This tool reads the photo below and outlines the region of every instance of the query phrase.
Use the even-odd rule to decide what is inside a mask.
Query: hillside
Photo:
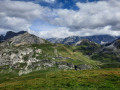
[[[83,40],[82,42],[80,41],[77,43],[75,51],[77,51],[81,52],[85,55],[87,55],[92,59],[96,61],[98,61],[102,62],[101,68],[108,68],[112,67],[110,68],[120,67],[120,47],[119,49],[120,45],[120,41],[118,38],[116,41],[115,39],[112,43],[108,43],[104,45],[100,45],[93,42],[91,42],[87,40]]]
[[[29,74],[20,76],[18,76],[15,74],[14,73],[10,74],[0,74],[0,76],[3,78],[0,78],[0,89],[3,90],[36,90],[40,89],[45,90],[119,90],[120,88],[120,68],[111,69],[113,68],[109,69],[105,69],[93,70],[83,70],[79,71],[71,70],[63,71],[59,71],[55,69],[39,71],[33,72]]]
[[[5,41],[0,44],[0,67],[3,71],[14,72],[14,71],[18,73],[19,75],[26,74],[30,72],[38,70],[42,70],[50,68],[56,68],[65,70],[70,69],[78,69],[83,70],[90,69],[99,68],[99,65],[102,64],[101,62],[97,61],[95,61],[86,56],[84,56],[81,52],[77,51],[76,50],[75,52],[76,46],[71,46],[59,44],[53,44],[45,40],[34,35],[32,35],[26,32],[27,33],[21,34]]]
[[[0,44],[0,67],[3,71],[7,70],[9,72],[16,72],[20,75],[29,73],[30,72],[38,70],[42,70],[50,68],[55,68],[64,70],[75,69],[83,70],[90,69],[102,68],[109,67],[111,68],[116,67],[120,67],[120,62],[119,60],[120,58],[118,57],[120,53],[118,53],[119,51],[119,40],[115,41],[114,42],[114,47],[118,47],[116,48],[107,48],[113,45],[112,43],[104,46],[102,46],[86,39],[81,40],[77,42],[73,45],[72,46],[68,45],[58,44],[54,44],[47,41],[34,35],[30,34],[27,32],[25,33],[24,33],[9,39],[5,41]]]
[[[44,44],[36,45],[38,44],[34,44],[32,45],[14,46],[1,48],[0,55],[0,63],[1,68],[6,69],[11,72],[17,71],[19,74],[19,75],[31,72],[35,70],[40,70],[48,68],[52,68],[53,67],[61,69],[74,69],[74,66],[77,65],[78,69],[85,69],[98,68],[100,63],[101,62],[90,60],[89,57],[85,56],[80,52],[73,52],[73,51],[75,47],[61,45],[59,44]]]
[[[54,44],[47,41],[34,35],[30,34],[27,32],[13,37],[4,41],[4,42],[0,43],[0,78],[0,89],[2,90],[6,89],[4,90],[23,89],[21,90],[28,89],[35,89],[50,90],[59,89],[64,90],[68,89],[71,90],[75,89],[82,90],[90,89],[92,90],[97,89],[101,90],[106,89],[116,89],[116,90],[120,88],[119,84],[120,82],[120,69],[118,68],[113,69],[111,68],[118,67],[119,67],[120,63],[120,62],[117,55],[112,53],[120,52],[119,51],[119,39],[114,41],[114,42],[102,46],[99,44],[93,42],[86,39],[81,40],[77,42],[73,45],[72,46],[68,45],[60,44]],[[99,69],[102,68],[108,68],[109,66],[109,69]]]

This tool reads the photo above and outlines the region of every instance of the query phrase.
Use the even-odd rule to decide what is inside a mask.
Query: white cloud
[[[99,30],[103,29],[102,32],[107,33],[103,31],[106,26],[110,26],[112,27],[108,29],[111,30],[116,30],[114,31],[120,30],[120,11],[119,13],[120,7],[120,0],[105,0],[103,1],[87,3],[81,3],[79,2],[75,4],[79,7],[79,10],[74,11],[74,10],[63,9],[55,10],[56,14],[57,12],[58,17],[54,18],[51,23],[57,24],[62,26],[69,27],[71,31],[75,32],[76,31],[81,31],[82,33],[82,30],[93,30],[93,31],[97,29],[99,33]]]
[[[57,27],[59,28],[55,28],[49,31],[41,31],[38,33],[37,31],[36,35],[38,35],[40,37],[45,38],[49,38],[53,37],[58,38],[62,38],[70,36],[73,36],[74,34],[74,32],[70,32],[68,28],[62,27]]]
[[[41,19],[47,17],[47,14],[49,17],[49,14],[46,13],[51,11],[47,8],[41,6],[37,4],[35,4],[31,2],[14,1],[0,1],[0,33],[5,32],[10,30],[14,31],[29,30],[29,28],[34,20],[38,18]]]
[[[0,0],[0,33],[5,33],[5,32],[10,30],[15,31],[26,30],[39,36],[42,37],[46,38],[51,37],[65,37],[75,35],[85,36],[97,34],[103,34],[120,35],[120,11],[119,13],[120,7],[120,0],[104,0],[96,2],[86,3],[79,3],[81,2],[76,3],[76,4],[79,9],[79,10],[59,9],[54,9],[52,10],[46,7],[43,7],[38,4],[37,4],[30,2],[16,1],[4,0]],[[46,22],[49,22],[50,25],[53,24],[59,28],[54,28],[51,30],[45,30],[41,31],[39,30],[35,32],[34,30],[30,30],[30,28],[29,28],[34,20],[39,18]],[[55,0],[54,0],[43,0],[46,2],[50,2],[48,3],[55,2]],[[41,0],[37,0],[35,1],[39,1]]]
[[[94,29],[86,29],[84,28],[80,30],[74,32],[69,30],[68,28],[62,27],[55,28],[51,30],[46,31],[42,31],[32,32],[34,31],[30,32],[33,33],[38,36],[44,38],[52,38],[50,37],[59,38],[64,38],[70,36],[84,36],[99,35],[104,35],[105,34],[114,35],[112,36],[116,35],[116,36],[120,35],[120,31],[118,31],[110,30],[111,26],[107,26],[105,27],[97,29],[99,28],[97,28],[93,30]]]
[[[51,3],[51,4],[56,2],[56,0],[36,0],[34,1],[38,3],[41,2]]]
[[[55,2],[55,0],[43,0],[46,2],[51,3]]]

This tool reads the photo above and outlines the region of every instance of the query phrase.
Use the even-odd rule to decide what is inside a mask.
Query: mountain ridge
[[[85,37],[77,36],[72,36],[64,38],[52,38],[46,39],[49,41],[53,43],[59,43],[68,45],[72,45],[79,41],[83,39],[89,39],[87,40],[92,41],[99,44],[109,43],[113,41],[119,37],[118,35],[118,37],[109,35],[94,35],[92,36],[83,36]]]
[[[28,31],[21,31],[17,32],[9,31],[8,32],[7,31],[5,35],[0,35],[0,42],[2,42],[12,38],[21,34],[23,34],[27,32]]]
[[[1,44],[2,46],[7,45],[15,45],[16,46],[28,44],[42,44],[46,42],[45,40],[34,35],[27,33],[29,32],[25,32],[23,33],[20,32],[16,34],[18,35],[6,40],[2,43]]]
[[[13,71],[17,69],[19,74],[19,75],[26,74],[35,70],[41,70],[49,68],[65,69],[65,70],[69,69],[82,70],[90,69],[99,68],[103,67],[104,63],[106,65],[114,63],[114,64],[118,63],[117,65],[118,68],[120,63],[117,59],[118,59],[118,56],[116,56],[116,51],[113,49],[111,50],[107,48],[107,46],[96,43],[88,40],[89,39],[84,39],[80,40],[76,43],[72,45],[57,44],[51,43],[41,38],[34,35],[30,34],[27,32],[24,33],[20,34],[9,39],[1,43],[0,44],[0,67],[2,68],[13,69]],[[118,41],[115,45],[118,47],[120,42]],[[79,38],[78,36],[71,40],[73,40],[77,39],[76,42]],[[118,50],[119,52],[119,47]],[[103,55],[105,54],[106,56]],[[112,58],[110,57],[113,56]],[[102,56],[101,54],[102,52]],[[109,58],[108,56],[109,54]]]

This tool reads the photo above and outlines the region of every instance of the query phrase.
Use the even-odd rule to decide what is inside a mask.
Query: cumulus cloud
[[[34,34],[40,36],[38,37],[47,38],[52,38],[50,37],[57,38],[63,38],[71,36],[84,36],[99,35],[103,35],[106,34],[111,35],[115,36],[113,35],[119,36],[120,35],[120,31],[115,31],[110,29],[111,27],[112,26],[107,26],[105,27],[97,29],[99,28],[97,28],[93,30],[94,29],[86,29],[84,28],[80,30],[74,32],[69,30],[69,28],[61,27],[55,28],[49,31],[40,31],[39,33],[37,32],[33,32]]]
[[[74,34],[74,32],[70,32],[68,28],[64,27],[59,27],[55,28],[49,31],[42,31],[38,33],[35,34],[37,35],[44,38],[52,38],[50,37],[59,38],[65,38],[63,37],[73,36]]]
[[[111,26],[110,30],[120,30],[120,11],[119,13],[120,7],[120,0],[105,0],[103,1],[87,3],[79,3],[81,2],[76,3],[76,4],[79,9],[80,10],[75,11],[75,10],[62,9],[56,10],[55,11],[58,15],[59,16],[55,18],[52,23],[54,23],[63,26],[69,27],[71,31],[79,31],[83,29],[98,29],[103,28],[109,25],[110,26]]]
[[[4,32],[11,30],[14,31],[29,30],[29,28],[34,20],[38,18],[41,19],[45,17],[47,17],[48,14],[45,14],[49,12],[49,9],[41,6],[37,4],[35,4],[31,2],[14,1],[0,1],[0,31],[1,33]]]
[[[27,30],[28,31],[37,35],[41,37],[47,38],[54,37],[65,37],[74,35],[85,36],[93,35],[98,34],[103,34],[120,35],[120,11],[119,13],[120,7],[120,0],[102,0],[97,2],[93,2],[83,3],[77,2],[76,5],[79,9],[80,10],[64,9],[55,9],[51,10],[51,9],[47,7],[43,7],[40,5],[32,2],[16,1],[4,0],[0,0],[0,33],[3,33],[10,30],[15,31]],[[35,32],[34,27],[32,31],[29,26],[31,26],[33,21],[37,19],[39,19],[49,23],[50,25],[57,26],[57,28],[53,28],[52,30],[41,30],[43,31],[37,30]],[[46,2],[51,3],[56,2],[56,0],[42,0],[42,1]],[[35,0],[37,1],[41,1],[41,0]]]

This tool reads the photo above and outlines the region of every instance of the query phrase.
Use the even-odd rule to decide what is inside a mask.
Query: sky
[[[120,0],[0,0],[0,34],[4,34],[8,31],[12,31],[16,32],[21,31],[27,31],[32,34],[34,34],[40,37],[45,38],[64,38],[70,36],[87,36],[105,34],[113,35],[118,36],[120,35]]]

